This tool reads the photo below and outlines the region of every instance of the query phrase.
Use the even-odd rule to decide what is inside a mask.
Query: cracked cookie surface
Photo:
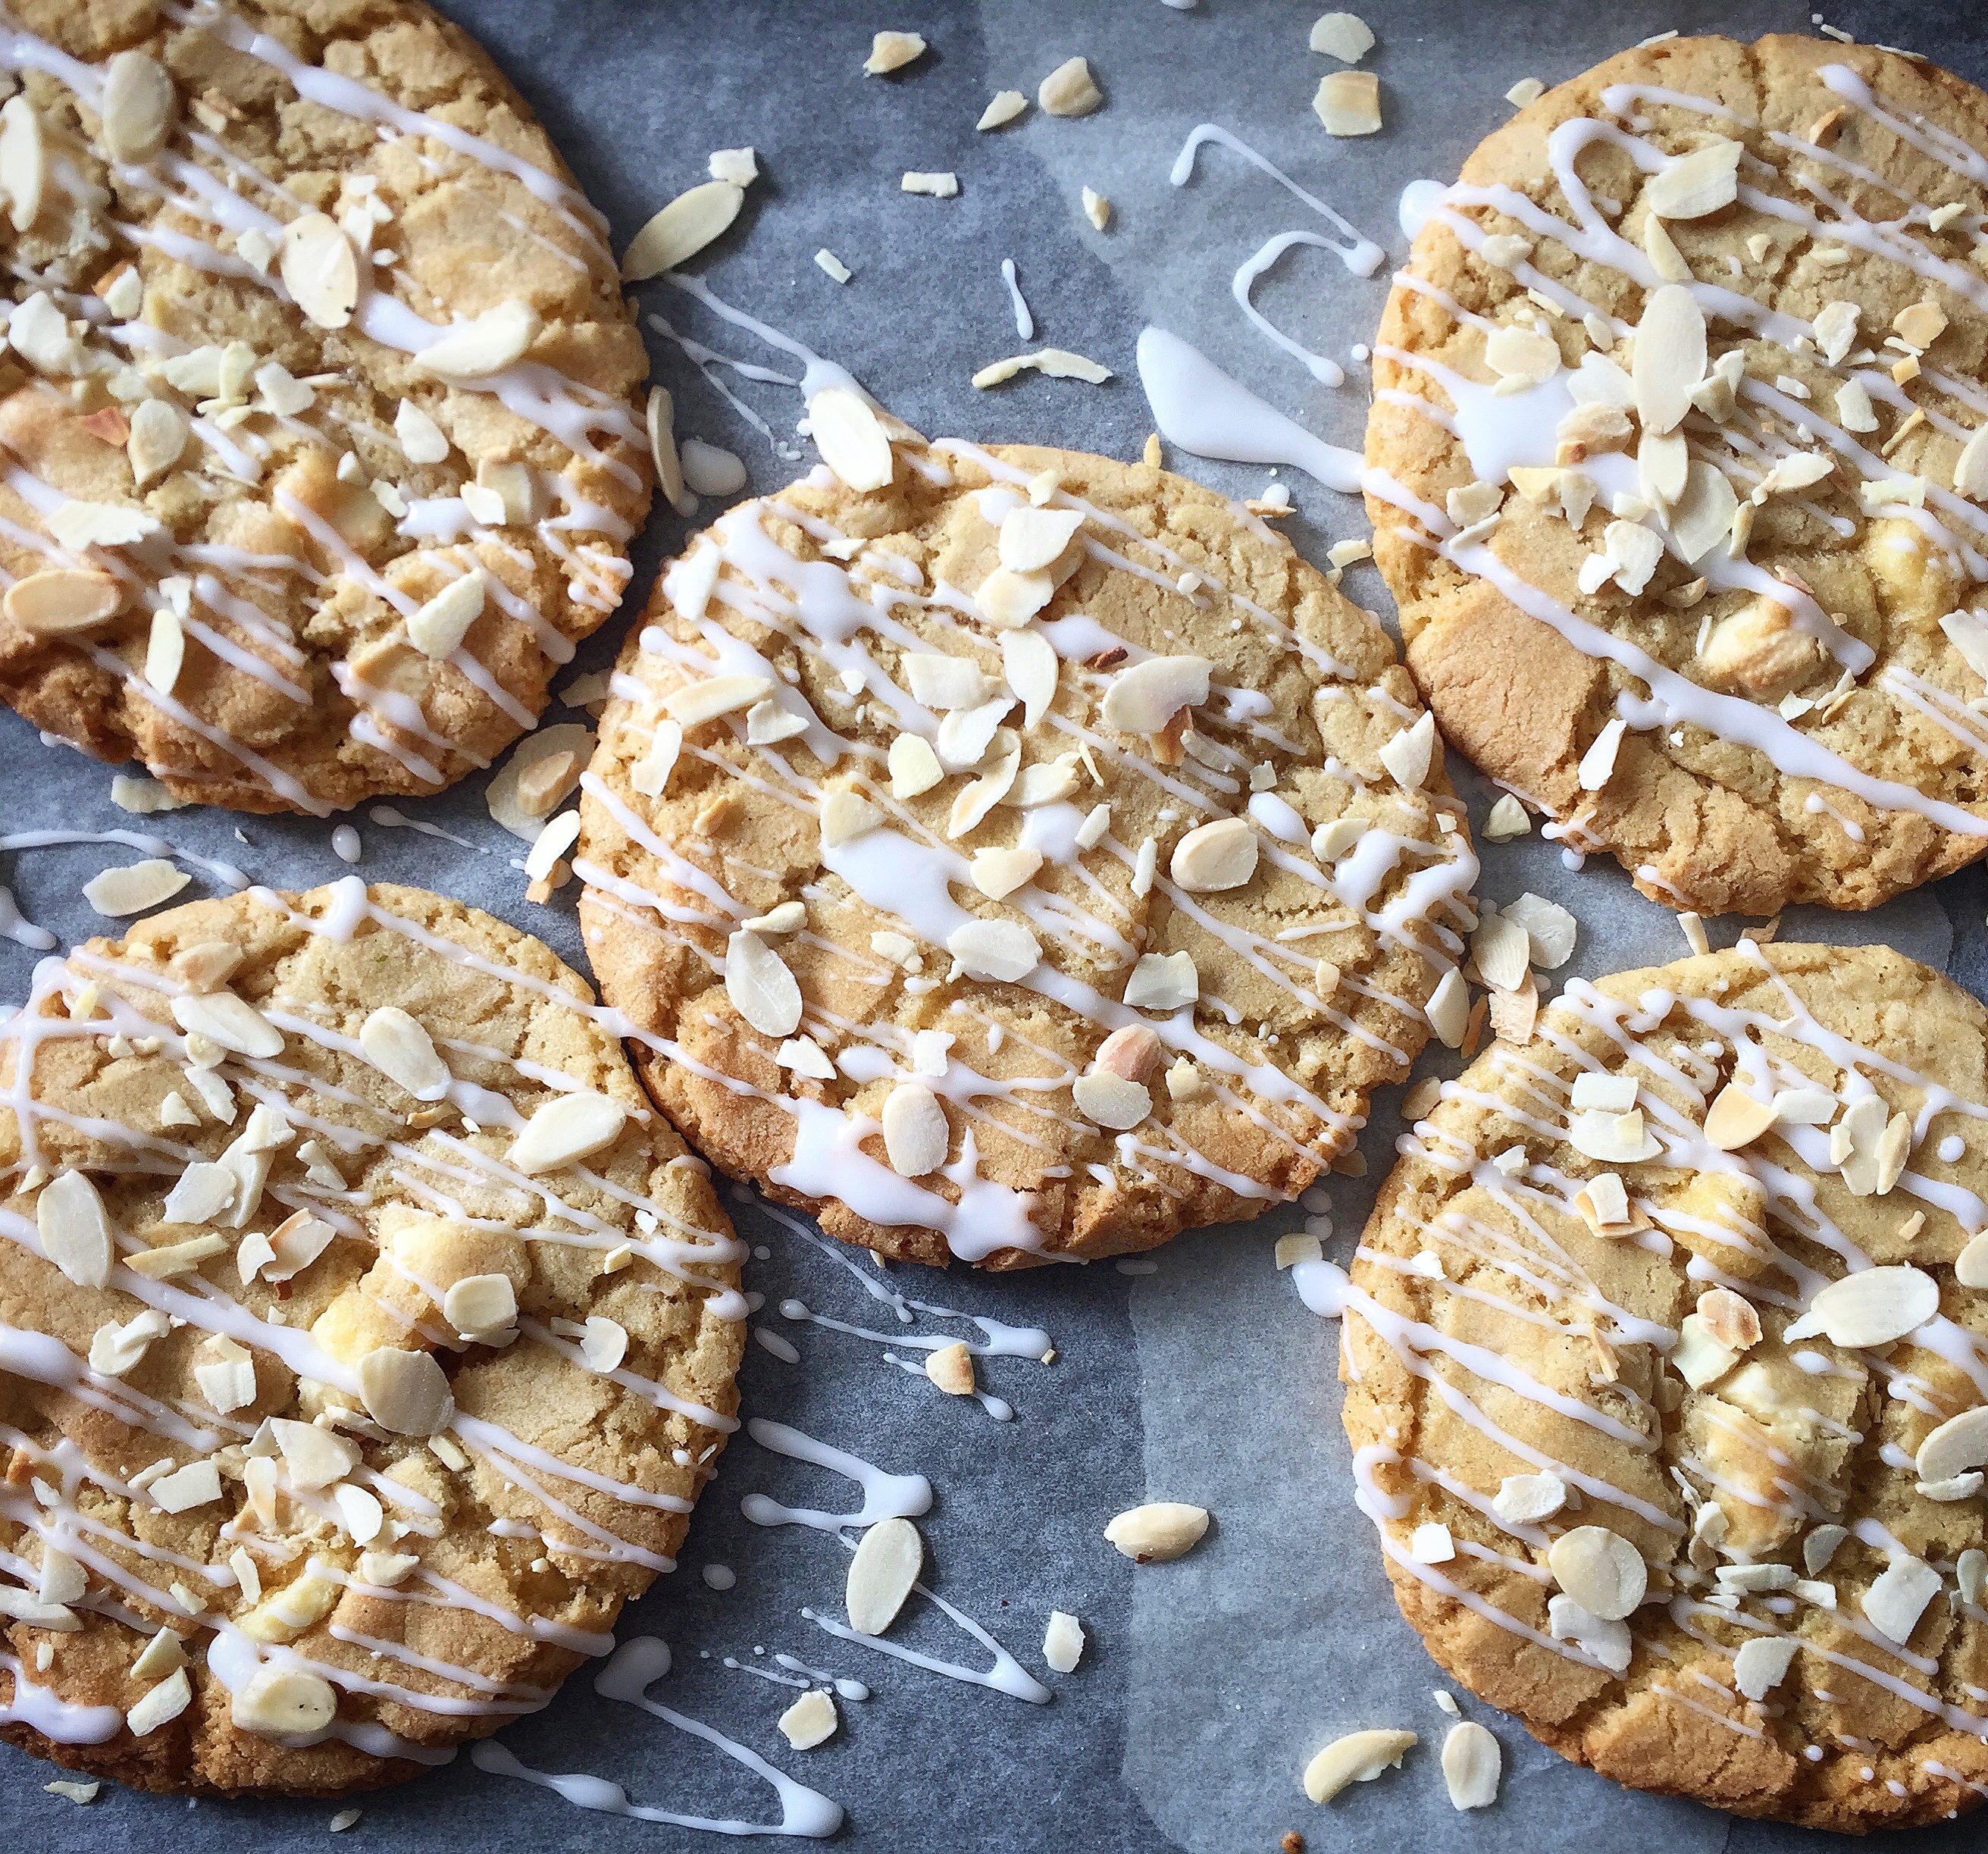
[[[1400,605],[1408,665],[1453,744],[1583,848],[1609,851],[1654,899],[1706,912],[1772,913],[1790,902],[1861,908],[1965,864],[1988,848],[1988,731],[1980,716],[1988,634],[1973,606],[1988,561],[1988,404],[1976,386],[1988,352],[1988,97],[1930,63],[1871,48],[1773,36],[1755,43],[1684,38],[1630,50],[1547,93],[1481,143],[1420,228],[1377,337],[1366,487],[1378,563]]]
[[[549,1700],[566,1674],[610,1644],[616,1615],[670,1563],[734,1416],[744,1309],[734,1240],[705,1169],[649,1105],[584,983],[541,943],[452,900],[350,879],[296,897],[262,890],[178,908],[43,965],[0,1050],[0,1430],[5,1648],[0,1734],[67,1765],[150,1788],[323,1795],[400,1779]]]
[[[1823,1828],[1859,1830],[1932,1821],[1973,1806],[1988,1779],[1988,1639],[1980,1472],[1988,1437],[1988,1013],[1952,982],[1892,952],[1742,942],[1741,949],[1568,987],[1525,1045],[1494,1044],[1412,1131],[1346,1276],[1319,1262],[1307,1298],[1342,1311],[1345,1418],[1363,1508],[1374,1521],[1400,1608],[1448,1672],[1560,1752],[1625,1783]]]
[[[654,1096],[713,1162],[820,1215],[833,1233],[893,1256],[1009,1266],[1134,1250],[1293,1196],[1353,1140],[1372,1086],[1398,1078],[1429,1032],[1425,1006],[1460,956],[1476,865],[1434,735],[1381,627],[1245,509],[1161,469],[1071,453],[903,439],[877,461],[891,480],[859,494],[827,472],[731,512],[670,568],[621,661],[583,795],[582,925],[604,995],[650,1037],[636,1058]]]
[[[627,544],[648,508],[649,456],[634,397],[647,362],[597,214],[516,92],[468,36],[413,0],[97,6],[21,0],[0,39],[3,107],[8,350],[0,370],[1,697],[39,727],[105,760],[137,759],[182,801],[326,814],[374,794],[429,793],[491,762],[543,709],[552,674],[617,607],[628,577]]]

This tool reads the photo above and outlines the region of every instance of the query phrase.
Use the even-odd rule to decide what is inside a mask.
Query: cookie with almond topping
[[[1541,96],[1484,140],[1427,211],[1378,333],[1364,484],[1379,566],[1400,606],[1408,665],[1450,742],[1581,847],[1614,854],[1647,895],[1679,908],[1769,915],[1794,902],[1861,909],[1969,863],[1988,849],[1988,632],[1976,594],[1988,566],[1988,405],[1976,385],[1988,351],[1988,302],[1981,262],[1988,96],[1925,60],[1874,48],[1777,35],[1749,45],[1719,38],[1671,39],[1629,50]]]
[[[453,900],[352,878],[293,897],[264,890],[178,907],[42,966],[0,1050],[0,1440],[8,1464],[0,1497],[1,1736],[75,1768],[152,1789],[324,1796],[402,1779],[551,1700],[564,1676],[611,1643],[614,1619],[679,1551],[692,1505],[736,1419],[733,1381],[742,1345],[740,1252],[703,1166],[647,1102],[587,985],[540,942]]]
[[[1158,468],[1050,450],[923,444],[832,387],[810,409],[829,470],[729,512],[669,568],[620,663],[583,796],[581,923],[604,996],[641,1033],[635,1060],[656,1099],[713,1162],[881,1254],[1004,1267],[1126,1252],[1292,1198],[1352,1144],[1372,1088],[1400,1078],[1431,1030],[1464,1034],[1461,959],[1476,864],[1434,732],[1380,626],[1246,509]]]
[[[326,814],[374,795],[431,793],[490,763],[543,711],[553,674],[617,607],[629,576],[628,544],[648,509],[651,464],[637,399],[647,360],[599,217],[515,90],[468,35],[414,0],[334,9],[286,0],[188,8],[79,8],[57,0],[22,0],[1,50],[0,184],[14,252],[0,392],[0,698],[41,729],[106,760],[137,760],[181,801]]]
[[[1625,1784],[1822,1829],[1861,1831],[1942,1820],[1988,1795],[1988,1643],[1981,1491],[1988,1458],[1988,1011],[1955,983],[1892,951],[1742,942],[1733,949],[1567,986],[1525,1044],[1494,1044],[1407,1135],[1347,1275],[1324,1260],[1300,1264],[1299,1287],[1314,1308],[1341,1314],[1344,1419],[1357,1482],[1401,1610],[1445,1671],[1565,1756]]]

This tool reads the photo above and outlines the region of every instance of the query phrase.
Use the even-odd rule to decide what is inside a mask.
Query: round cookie
[[[648,508],[650,462],[635,398],[647,360],[596,214],[517,94],[473,40],[415,0],[325,6],[298,0],[245,0],[182,9],[140,0],[113,8],[22,0],[0,51],[12,257],[5,367],[0,369],[0,697],[41,729],[105,760],[137,759],[182,800],[324,814],[375,794],[430,793],[489,763],[540,713],[553,672],[617,607],[629,575],[627,545]]]
[[[1825,1829],[1861,1830],[1939,1819],[1988,1795],[1988,1634],[1980,1468],[1988,1453],[1988,1012],[1948,979],[1890,951],[1741,942],[1734,950],[1568,987],[1526,1045],[1493,1044],[1405,1139],[1351,1270],[1305,1264],[1307,1300],[1344,1312],[1344,1415],[1363,1509],[1374,1520],[1399,1605],[1445,1670],[1562,1754],[1625,1783]]]
[[[610,1645],[616,1615],[669,1565],[734,1416],[744,1311],[736,1243],[699,1162],[648,1105],[587,986],[539,942],[451,899],[353,878],[296,897],[262,890],[179,908],[42,965],[0,1052],[0,1437],[8,1462],[0,1507],[2,1735],[67,1765],[149,1788],[323,1795],[401,1779],[549,1701],[566,1673]]]
[[[1373,1086],[1398,1079],[1427,1037],[1432,992],[1461,1011],[1460,956],[1476,864],[1433,731],[1380,627],[1246,510],[1160,469],[1051,450],[932,445],[900,435],[883,488],[858,493],[824,469],[779,496],[735,508],[664,576],[644,628],[624,651],[583,797],[582,923],[604,996],[645,1034],[637,1062],[655,1098],[715,1164],[818,1215],[834,1234],[894,1257],[1008,1267],[1141,1249],[1292,1197],[1351,1144]]]
[[[1988,96],[1929,63],[1871,48],[1775,36],[1749,46],[1719,38],[1672,39],[1628,51],[1547,93],[1484,140],[1427,211],[1378,335],[1364,480],[1379,565],[1400,605],[1408,665],[1451,742],[1580,848],[1612,852],[1651,897],[1682,908],[1769,914],[1793,902],[1861,908],[1966,864],[1988,849],[1988,621],[1972,611],[1988,565],[1988,405],[1976,384],[1988,357],[1988,251],[1977,231],[1988,198]]]

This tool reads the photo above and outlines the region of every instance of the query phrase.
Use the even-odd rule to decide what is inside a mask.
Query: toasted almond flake
[[[478,567],[451,581],[405,620],[408,639],[423,655],[434,661],[448,658],[461,646],[466,634],[485,610],[487,580],[483,570]]]
[[[1313,22],[1307,39],[1310,51],[1333,57],[1347,65],[1357,64],[1373,46],[1375,38],[1369,25],[1357,15],[1343,11],[1324,13]]]
[[[1961,1285],[1976,1289],[1988,1287],[1988,1231],[1973,1237],[1960,1251],[1954,1264],[1956,1281]]]
[[[127,1710],[125,1724],[134,1737],[143,1738],[181,1714],[192,1703],[192,1689],[186,1671],[179,1668],[151,1687]]]
[[[624,281],[638,283],[674,269],[718,238],[735,221],[745,199],[745,188],[731,181],[712,179],[693,187],[674,198],[647,222],[631,242],[624,255],[621,273]]]
[[[1743,149],[1740,143],[1722,137],[1706,143],[1689,154],[1669,161],[1645,183],[1641,197],[1648,211],[1668,220],[1690,220],[1705,217],[1733,203],[1737,194],[1737,166]]]
[[[1331,73],[1321,79],[1314,96],[1313,107],[1319,121],[1328,134],[1338,137],[1360,137],[1377,133],[1382,125],[1377,77],[1364,71],[1344,70]]]
[[[1857,1348],[1887,1345],[1915,1331],[1939,1311],[1939,1284],[1931,1276],[1910,1265],[1888,1265],[1859,1270],[1826,1284],[1813,1296],[1801,1318],[1786,1328],[1785,1338],[1794,1339],[1821,1335],[1836,1345]]]
[[[247,1731],[279,1739],[305,1737],[322,1731],[336,1716],[338,1695],[330,1683],[320,1676],[279,1663],[265,1663],[231,1697],[230,1715],[234,1724]]]
[[[725,986],[732,1004],[752,1027],[769,1037],[785,1037],[792,1034],[800,1023],[803,1005],[799,985],[778,952],[756,933],[742,929],[733,933],[728,942],[725,966]]]
[[[540,318],[526,302],[509,298],[470,320],[451,325],[432,343],[411,357],[414,367],[449,380],[485,379],[500,373],[523,357],[542,331]]]
[[[554,871],[561,867],[561,860],[577,840],[580,824],[579,812],[571,811],[558,814],[546,822],[536,837],[525,861],[525,871],[530,881],[556,887],[566,878],[563,876],[553,881]]]
[[[1606,1528],[1584,1524],[1557,1538],[1548,1553],[1548,1566],[1560,1588],[1591,1615],[1604,1621],[1618,1621],[1631,1614],[1642,1601],[1648,1586],[1648,1568],[1641,1555],[1631,1543]]]
[[[1179,710],[1198,707],[1208,701],[1212,665],[1207,658],[1196,655],[1151,656],[1118,672],[1107,686],[1100,709],[1106,723],[1122,732],[1148,736],[1160,734]]]
[[[1019,631],[1044,608],[1056,590],[1057,581],[1053,575],[1046,571],[1018,572],[1001,565],[990,571],[975,591],[975,601],[991,626],[1006,633]]]
[[[1127,1131],[1143,1122],[1151,1112],[1152,1100],[1150,1091],[1144,1084],[1100,1068],[1082,1075],[1072,1085],[1072,1096],[1080,1111],[1097,1125],[1117,1131]]]
[[[1641,241],[1645,252],[1658,277],[1665,284],[1683,284],[1691,280],[1691,271],[1662,218],[1653,211],[1645,215]],[[1596,1618],[1597,1626],[1604,1626]]]
[[[816,1747],[835,1736],[839,1727],[839,1714],[830,1693],[822,1688],[811,1688],[796,1698],[779,1717],[776,1726],[793,1750],[803,1751]]]
[[[1216,819],[1188,831],[1177,843],[1169,861],[1171,878],[1189,893],[1225,892],[1247,885],[1255,874],[1259,858],[1259,845],[1254,827],[1246,817]]]
[[[659,487],[676,513],[686,516],[695,512],[696,498],[687,491],[674,432],[673,395],[660,384],[651,387],[646,404],[646,428]]]
[[[868,56],[862,67],[866,74],[882,75],[900,69],[919,59],[927,49],[927,41],[918,33],[884,29],[875,33]]]
[[[1550,335],[1534,329],[1507,324],[1493,329],[1485,339],[1484,361],[1498,377],[1502,387],[1509,383],[1519,387],[1540,384],[1560,370],[1561,361],[1559,346]]]
[[[340,330],[350,323],[358,299],[361,280],[357,252],[339,222],[322,212],[309,212],[286,223],[281,235],[280,275],[285,287],[307,320],[320,328]]]
[[[1048,114],[1061,118],[1087,115],[1100,107],[1104,99],[1096,83],[1087,60],[1080,55],[1066,60],[1043,80],[1037,90],[1037,103]]]
[[[1206,1509],[1183,1502],[1163,1501],[1145,1504],[1118,1514],[1105,1526],[1104,1537],[1121,1555],[1141,1564],[1178,1559],[1193,1548],[1205,1534],[1212,1517]]]
[[[885,1099],[880,1115],[887,1155],[891,1166],[901,1177],[925,1177],[945,1166],[949,1149],[950,1132],[945,1110],[931,1090],[915,1081],[899,1082]]]
[[[1496,842],[1508,841],[1529,834],[1531,830],[1530,818],[1522,804],[1510,793],[1502,794],[1488,815],[1483,831],[1487,841]]]
[[[367,1352],[358,1362],[360,1398],[369,1415],[384,1428],[395,1434],[427,1437],[445,1429],[454,1416],[455,1403],[445,1372],[431,1353],[380,1345]]]
[[[880,1637],[889,1629],[912,1589],[923,1567],[924,1549],[921,1535],[909,1519],[892,1516],[865,1530],[849,1563],[844,1599],[850,1627],[860,1635]]]
[[[151,858],[132,864],[105,869],[83,885],[83,895],[98,913],[115,918],[136,915],[159,905],[184,889],[191,878],[168,859]]]
[[[1692,394],[1706,371],[1707,346],[1705,317],[1692,292],[1677,283],[1663,284],[1648,297],[1636,333],[1632,369],[1638,414],[1646,432],[1665,433],[1674,429],[1690,408]]]
[[[1761,1702],[1786,1677],[1794,1660],[1800,1643],[1793,1637],[1755,1636],[1743,1643],[1733,1656],[1733,1684],[1746,1699]]]
[[[976,130],[983,132],[1000,128],[1018,119],[1028,108],[1028,100],[1023,92],[1013,89],[998,91],[989,100],[976,123]]]
[[[1033,370],[1055,378],[1075,378],[1093,384],[1105,383],[1114,377],[1111,370],[1073,351],[1058,347],[1050,347],[1009,357],[984,366],[972,376],[971,383],[975,389],[984,390],[1009,381],[1023,371]]]
[[[968,976],[1012,982],[1022,979],[1040,962],[1041,949],[1033,935],[1016,922],[976,919],[962,924],[948,936],[947,949]]]
[[[891,479],[895,463],[889,440],[873,408],[856,393],[846,387],[830,387],[817,393],[807,402],[811,433],[824,462],[847,487],[861,493],[886,487]]]
[[[1306,1795],[1314,1803],[1328,1803],[1351,1784],[1371,1781],[1398,1765],[1418,1741],[1418,1734],[1405,1729],[1375,1728],[1347,1734],[1324,1747],[1308,1761],[1302,1778]]]
[[[1010,510],[1002,519],[999,533],[998,552],[1002,565],[1018,573],[1033,573],[1050,567],[1064,553],[1082,526],[1082,511],[1021,506]]]
[[[1469,1003],[1467,986],[1460,972],[1452,967],[1443,973],[1430,995],[1424,1010],[1432,1030],[1446,1048],[1460,1048],[1467,1028]]]
[[[1026,885],[1042,867],[1044,860],[1040,851],[1020,845],[1013,847],[991,848],[975,852],[969,870],[975,889],[992,900],[1002,900]]]
[[[1442,1768],[1452,1808],[1459,1812],[1488,1807],[1496,1800],[1502,1772],[1502,1750],[1496,1738],[1483,1725],[1465,1720],[1452,1726],[1445,1736],[1441,1754]]]
[[[509,1150],[506,1162],[529,1176],[537,1176],[604,1152],[619,1138],[627,1123],[627,1112],[620,1103],[596,1092],[578,1091],[556,1097],[536,1108]]]
[[[1866,1619],[1887,1639],[1902,1646],[1908,1643],[1922,1614],[1942,1587],[1939,1573],[1922,1561],[1909,1555],[1895,1558],[1864,1592],[1860,1603]]]
[[[956,1341],[927,1353],[925,1372],[931,1383],[946,1394],[958,1396],[970,1396],[975,1389],[975,1370],[972,1353],[964,1341]]]
[[[123,583],[106,574],[86,570],[52,567],[29,574],[8,586],[0,607],[12,622],[34,636],[57,636],[78,634],[100,628],[116,614],[125,601]]]
[[[942,198],[951,198],[958,195],[959,184],[956,174],[951,171],[905,171],[900,181],[901,192]]]
[[[1492,1503],[1495,1516],[1507,1525],[1531,1524],[1552,1517],[1565,1506],[1568,1494],[1567,1485],[1550,1470],[1505,1476]]]
[[[1704,1132],[1708,1142],[1719,1151],[1736,1152],[1762,1135],[1776,1122],[1777,1111],[1773,1102],[1756,1100],[1736,1084],[1728,1084],[1713,1101],[1705,1120]]]

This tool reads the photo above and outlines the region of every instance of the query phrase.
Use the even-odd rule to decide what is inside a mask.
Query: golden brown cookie
[[[1931,1821],[1973,1805],[1988,1782],[1988,1640],[1981,1473],[1988,1450],[1988,1012],[1949,980],[1888,950],[1741,942],[1735,949],[1567,988],[1526,1044],[1495,1044],[1406,1137],[1351,1272],[1309,1263],[1307,1298],[1344,1309],[1344,1414],[1364,1508],[1374,1521],[1401,1609],[1449,1673],[1564,1754],[1625,1783],[1826,1829],[1858,1830]]]
[[[1432,729],[1380,627],[1246,510],[1157,468],[1051,450],[882,442],[849,467],[889,479],[862,493],[823,470],[779,496],[736,507],[665,573],[644,628],[624,654],[584,797],[583,927],[605,996],[647,1035],[637,1061],[655,1098],[715,1163],[820,1215],[833,1233],[893,1256],[1009,1266],[1136,1250],[1290,1198],[1352,1142],[1371,1088],[1401,1076],[1439,1014],[1464,1003],[1456,969],[1476,865]]]
[[[0,1610],[6,1621],[0,1734],[66,1764],[150,1788],[323,1795],[394,1781],[542,1706],[680,1547],[691,1506],[731,1429],[744,1312],[734,1240],[702,1166],[647,1104],[586,985],[539,942],[455,901],[353,878],[296,897],[262,891],[179,908],[42,966],[0,1055],[0,1436],[8,1460],[0,1500]]]
[[[1608,850],[1652,897],[1683,908],[1768,914],[1793,902],[1860,908],[1953,870],[1988,850],[1988,622],[1975,607],[1988,567],[1988,249],[1980,233],[1988,197],[1988,96],[1925,61],[1866,47],[1776,36],[1750,46],[1719,38],[1672,39],[1630,50],[1548,93],[1486,139],[1428,211],[1378,336],[1365,479],[1379,564],[1400,605],[1409,666],[1451,742],[1581,848]]]
[[[0,697],[41,728],[106,760],[138,759],[183,800],[324,814],[377,793],[429,793],[492,761],[543,709],[551,675],[617,607],[628,577],[627,543],[648,507],[650,462],[634,397],[647,363],[597,215],[516,93],[472,39],[415,0],[244,0],[189,8],[22,0],[0,56],[0,195],[12,242],[0,391]]]

